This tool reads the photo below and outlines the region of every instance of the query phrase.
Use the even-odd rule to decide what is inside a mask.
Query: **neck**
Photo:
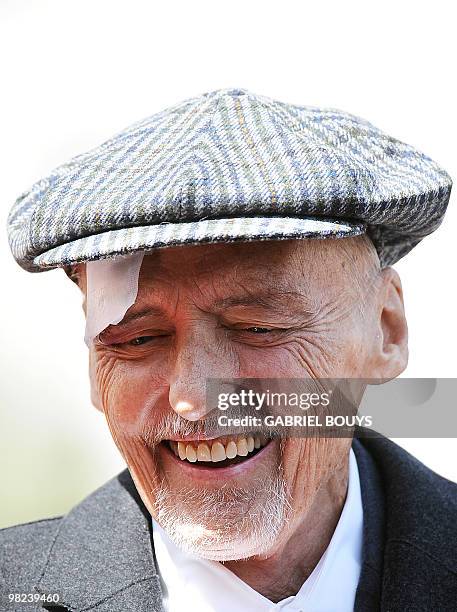
[[[270,554],[259,557],[224,562],[225,566],[251,587],[275,603],[297,593],[318,563],[329,544],[338,522],[346,498],[348,481],[348,461],[344,466],[334,473],[324,485],[319,489],[311,506],[304,515],[291,522],[286,529],[277,548]]]

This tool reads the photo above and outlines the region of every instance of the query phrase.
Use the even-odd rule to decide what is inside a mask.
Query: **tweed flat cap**
[[[441,223],[450,196],[451,178],[436,163],[410,146],[390,137],[364,120],[337,110],[285,104],[244,90],[228,89],[211,92],[184,102],[137,123],[91,151],[65,163],[18,198],[8,217],[9,242],[15,259],[25,270],[36,271],[153,248],[198,243],[356,235],[366,232],[373,241],[383,266],[395,263]]]

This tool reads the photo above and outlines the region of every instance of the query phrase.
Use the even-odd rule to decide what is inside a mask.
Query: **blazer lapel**
[[[354,608],[355,612],[363,612],[381,610],[381,595],[385,531],[384,526],[385,516],[384,497],[378,471],[372,458],[359,441],[355,439],[353,443],[353,449],[356,456],[360,477],[363,511],[363,541],[361,574],[357,590]]]
[[[387,439],[378,436],[354,441],[353,446],[357,459],[360,474],[364,515],[364,536],[362,570],[356,597],[355,611],[360,612],[379,610],[391,612],[410,610],[417,612],[428,612],[435,610],[454,612],[457,599],[456,561],[457,533],[455,526],[455,493],[449,489],[456,486],[432,472],[405,451]]]
[[[90,610],[97,605],[97,612],[108,612],[113,610],[162,611],[162,594],[153,554],[150,518],[136,490],[129,474],[126,470],[90,496],[63,518],[62,522],[37,589],[42,594],[57,593],[60,597],[59,605],[74,610]]]

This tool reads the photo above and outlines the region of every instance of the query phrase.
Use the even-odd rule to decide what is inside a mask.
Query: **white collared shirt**
[[[349,477],[347,497],[338,523],[328,547],[310,576],[306,580],[296,595],[274,603],[250,587],[221,563],[198,558],[184,552],[175,545],[157,523],[153,520],[153,536],[158,572],[161,578],[163,594],[163,605],[166,612],[280,612],[353,612],[355,595],[360,576],[362,549],[363,514],[358,466],[351,448],[349,459]]]

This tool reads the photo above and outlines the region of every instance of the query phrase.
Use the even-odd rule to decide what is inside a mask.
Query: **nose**
[[[237,376],[232,357],[228,351],[224,351],[214,335],[205,333],[201,331],[189,334],[185,341],[180,341],[177,351],[174,366],[169,385],[169,402],[172,409],[180,416],[190,421],[202,420],[216,408],[207,402],[207,381],[211,378],[231,378]]]

